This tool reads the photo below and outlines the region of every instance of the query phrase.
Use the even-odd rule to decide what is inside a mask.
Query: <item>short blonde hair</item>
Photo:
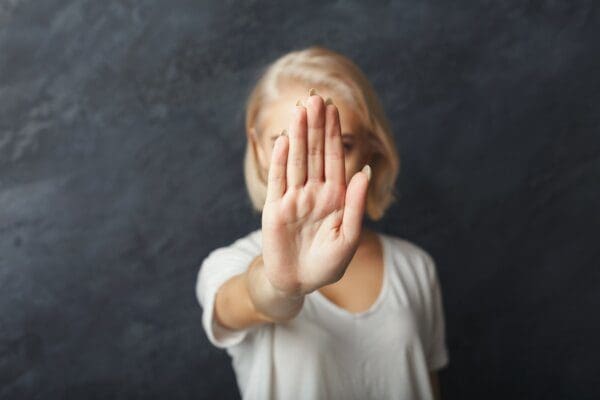
[[[398,197],[395,191],[395,184],[400,168],[400,160],[389,124],[377,95],[365,75],[356,64],[341,54],[321,46],[312,46],[301,50],[291,51],[264,68],[262,75],[252,90],[246,102],[246,114],[245,125],[247,137],[247,144],[244,161],[244,174],[247,189],[254,211],[261,212],[266,199],[267,183],[261,173],[256,150],[248,138],[252,129],[258,136],[262,132],[258,127],[261,108],[266,104],[276,101],[285,83],[304,84],[308,87],[324,87],[339,95],[355,106],[362,123],[368,130],[369,140],[374,148],[374,154],[370,164],[372,171],[366,206],[366,212],[370,219],[375,221],[382,218],[386,210]]]

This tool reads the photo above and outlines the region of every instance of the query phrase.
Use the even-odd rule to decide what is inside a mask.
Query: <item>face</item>
[[[278,101],[270,105],[266,105],[261,111],[262,119],[261,124],[263,131],[250,134],[250,139],[255,143],[262,170],[262,177],[266,178],[271,157],[271,153],[275,140],[283,129],[288,129],[293,117],[293,111],[297,102],[300,98],[304,104],[308,96],[308,88],[300,87],[294,87],[286,90]],[[371,160],[372,154],[367,138],[367,131],[349,103],[330,91],[315,87],[318,94],[325,100],[329,96],[338,109],[339,113],[343,146],[345,157],[346,184],[348,184],[353,175],[359,171]]]

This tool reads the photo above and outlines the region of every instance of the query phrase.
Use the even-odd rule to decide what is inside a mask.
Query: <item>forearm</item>
[[[252,262],[246,271],[229,279],[218,290],[215,301],[215,318],[221,325],[231,329],[242,329],[259,323],[274,323],[286,321],[295,317],[303,306],[304,296],[296,297],[283,296],[273,288],[263,272],[262,256],[258,255]]]

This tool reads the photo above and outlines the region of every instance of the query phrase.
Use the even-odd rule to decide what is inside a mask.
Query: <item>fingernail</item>
[[[367,164],[363,167],[362,172],[363,172],[367,174],[368,181],[370,181],[371,177],[371,167]]]
[[[287,129],[283,129],[281,133],[280,132],[280,136],[287,136]]]
[[[296,106],[303,106],[303,104],[301,100],[302,99],[299,99],[296,104]]]
[[[315,94],[317,94],[316,89],[312,88],[310,88],[309,93],[309,97]]]
[[[333,102],[331,98],[330,97],[326,97],[328,98],[326,99],[324,105],[325,103],[325,107],[326,106],[330,104],[333,105]]]

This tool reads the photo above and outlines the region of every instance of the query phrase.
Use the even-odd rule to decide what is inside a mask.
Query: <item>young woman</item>
[[[268,67],[252,91],[246,106],[247,149],[244,164],[246,184],[254,208],[262,213],[262,227],[228,245],[214,250],[202,261],[195,291],[203,310],[202,323],[210,343],[229,352],[243,399],[440,399],[436,371],[448,364],[441,290],[433,258],[422,248],[407,240],[363,228],[363,214],[378,221],[395,198],[393,189],[400,165],[389,125],[376,94],[364,74],[351,60],[329,49],[317,46],[285,54]]]

